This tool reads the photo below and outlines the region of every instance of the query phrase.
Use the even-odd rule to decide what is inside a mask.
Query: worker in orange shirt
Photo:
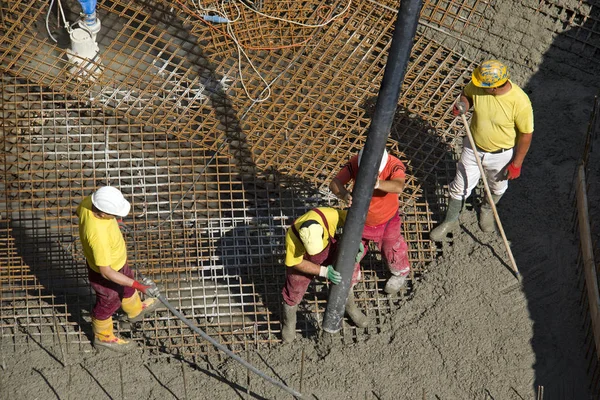
[[[392,275],[386,283],[385,292],[389,294],[396,294],[405,284],[410,271],[410,265],[407,253],[408,247],[401,233],[401,218],[399,214],[399,194],[403,191],[405,184],[405,166],[401,161],[384,150],[379,169],[379,173],[369,207],[362,236],[362,242],[366,250],[369,241],[374,241],[382,254]],[[358,155],[353,156],[330,183],[330,189],[338,198],[344,201],[350,206],[352,202],[352,196],[345,185],[356,180],[363,152],[362,148]]]

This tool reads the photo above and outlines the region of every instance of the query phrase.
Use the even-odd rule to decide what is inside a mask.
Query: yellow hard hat
[[[472,81],[475,86],[483,88],[495,88],[503,85],[509,78],[509,74],[506,66],[501,62],[497,60],[488,60],[481,63],[472,73]]]

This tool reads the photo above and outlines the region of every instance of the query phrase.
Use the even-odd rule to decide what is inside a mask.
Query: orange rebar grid
[[[237,51],[231,37],[199,20],[189,2],[146,1],[142,2],[103,1],[98,11],[103,27],[99,35],[100,58],[91,62],[103,70],[97,77],[69,72],[65,52],[57,48],[38,27],[47,10],[32,7],[28,1],[13,1],[0,4],[4,30],[0,31],[0,67],[4,73],[0,105],[4,118],[2,172],[6,191],[0,202],[2,216],[1,271],[3,308],[0,335],[16,343],[60,343],[85,349],[89,333],[89,311],[93,302],[77,237],[77,220],[73,213],[82,198],[102,184],[118,185],[132,202],[132,214],[123,222],[130,257],[136,269],[156,280],[172,303],[207,332],[235,349],[279,342],[280,291],[283,284],[284,234],[293,219],[316,205],[338,205],[326,188],[334,173],[362,146],[385,63],[396,11],[370,1],[354,2],[343,16],[319,27],[303,27],[263,18],[254,11],[242,7],[243,21],[232,32],[272,91],[264,102],[250,100],[241,84],[242,76],[251,96],[258,98],[267,88],[247,61],[238,69]],[[418,36],[406,76],[402,99],[387,147],[408,166],[407,190],[402,194],[404,234],[409,244],[413,285],[437,253],[427,236],[455,162],[452,151],[460,134],[448,109],[469,75],[472,62],[430,40]],[[170,315],[160,312],[139,327],[117,322],[118,331],[132,337],[156,354],[197,354],[213,351]],[[385,315],[411,294],[407,290],[392,298],[382,294],[387,271],[376,251],[363,261],[363,281],[356,289],[358,304],[380,325]],[[346,3],[340,0],[324,11],[313,3],[282,2],[292,9],[265,4],[261,12],[315,25],[342,10]],[[315,281],[306,295],[298,328],[308,335],[316,331],[326,303],[326,287]],[[362,332],[346,324],[343,340],[358,341]],[[274,40],[287,45],[268,50],[263,47]]]

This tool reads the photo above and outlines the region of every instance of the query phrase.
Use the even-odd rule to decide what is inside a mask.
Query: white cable
[[[245,92],[249,99],[253,101],[258,103],[263,102],[270,98],[271,92],[270,85],[262,76],[241,46],[236,38],[230,23],[227,23],[227,30],[238,49],[238,68],[240,75],[240,81]],[[264,84],[267,91],[267,95],[265,97],[256,99],[251,96],[245,84],[242,69],[242,53],[252,69]],[[263,90],[261,94],[265,91]]]
[[[237,47],[238,53],[238,69],[242,86],[247,96],[252,102],[257,103],[263,102],[269,99],[271,95],[271,85],[264,79],[240,44],[232,27],[232,24],[238,21],[241,17],[241,12],[236,3],[232,3],[237,12],[236,18],[230,18],[225,9],[224,4],[225,1],[219,2],[221,10],[215,9],[209,9],[202,7],[200,0],[198,2],[198,6],[194,3],[198,10],[203,11],[208,11],[213,12],[220,16],[226,20],[226,30]],[[262,94],[266,91],[267,93],[265,97],[253,98],[246,87],[243,73],[242,60],[242,54],[255,73],[264,84],[266,88],[260,93]]]
[[[58,43],[57,39],[55,39],[50,30],[49,25],[49,19],[54,0],[51,0],[50,2],[48,11],[46,15],[46,20],[45,18],[47,33],[48,33],[50,38],[56,43]]]
[[[352,1],[350,0],[348,2],[344,8],[340,13],[333,16],[331,18],[320,24],[307,24],[287,19],[266,14],[254,9],[246,4],[244,1],[236,0],[243,4],[243,6],[256,13],[267,18],[281,21],[290,23],[296,25],[305,27],[314,28],[322,27],[329,24],[329,23],[343,15],[349,8]]]

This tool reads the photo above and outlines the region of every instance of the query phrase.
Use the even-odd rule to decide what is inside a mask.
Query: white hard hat
[[[130,210],[130,204],[124,197],[119,189],[110,186],[106,186],[100,188],[93,193],[91,197],[92,204],[99,210],[105,213],[122,217],[127,216]]]
[[[324,229],[320,224],[313,220],[308,221],[304,222],[299,230],[299,237],[303,244],[308,254],[312,256],[318,254],[323,251],[325,247],[323,241],[324,233]]]
[[[388,157],[388,153],[386,149],[385,148],[383,154],[379,168],[379,173],[381,173],[384,169],[387,163]],[[358,160],[358,164],[360,167],[360,164],[364,148],[359,151]]]

